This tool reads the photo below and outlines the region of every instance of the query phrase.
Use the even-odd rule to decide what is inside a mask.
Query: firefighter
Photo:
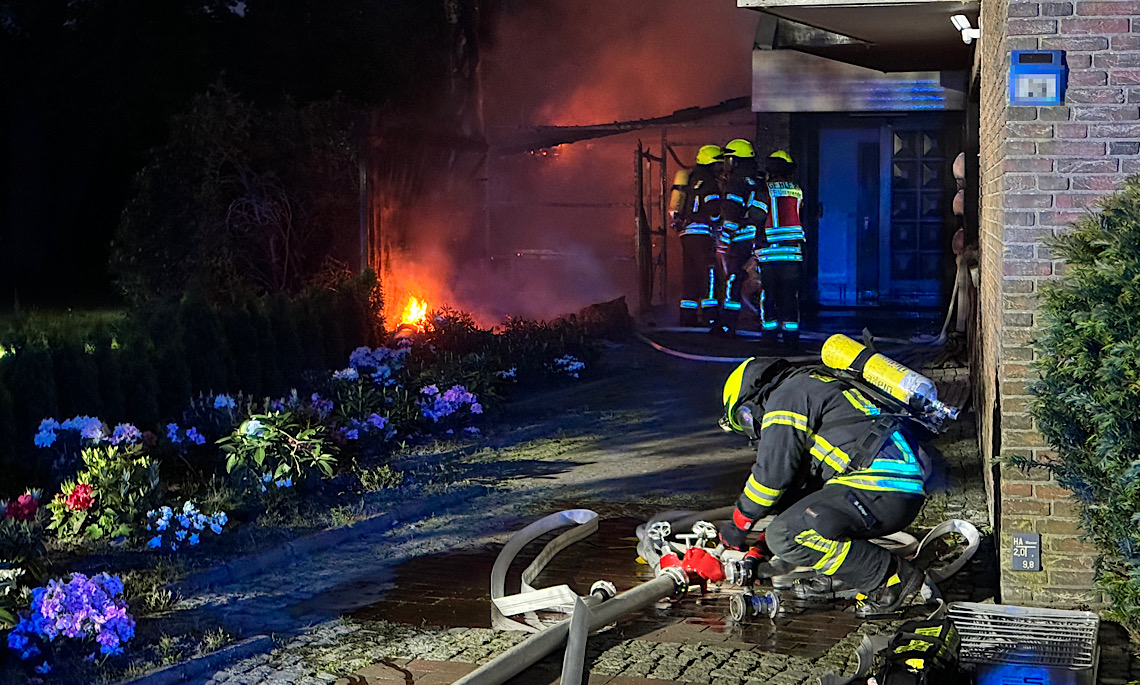
[[[735,368],[724,385],[722,429],[746,435],[757,444],[757,457],[730,520],[720,527],[721,542],[728,548],[745,549],[746,536],[757,520],[771,513],[777,514],[764,531],[762,545],[785,561],[815,569],[818,575],[794,587],[798,596],[855,596],[859,601],[856,612],[861,617],[893,613],[922,588],[926,575],[912,564],[869,541],[902,530],[915,519],[925,500],[924,472],[928,470],[926,455],[908,435],[904,424],[872,401],[853,384],[828,374],[820,367],[795,368],[783,359],[752,358]],[[761,554],[755,547],[749,554]]]
[[[756,163],[753,144],[743,139],[734,139],[724,147],[726,172],[725,193],[723,204],[721,231],[718,242],[718,258],[724,260],[724,277],[721,292],[721,308],[714,332],[727,335],[735,334],[742,303],[741,292],[748,279],[747,264],[752,255],[757,234],[757,227],[765,225],[768,209],[768,193]]]
[[[716,145],[705,145],[698,150],[696,165],[690,175],[686,193],[686,204],[680,216],[679,231],[682,250],[682,275],[680,309],[680,326],[709,327],[715,319],[719,303],[716,291],[718,269],[715,260],[715,241],[720,232],[721,193],[719,183],[722,149]]]
[[[803,253],[804,232],[800,217],[800,212],[803,196],[802,190],[791,179],[795,169],[791,156],[782,149],[769,155],[764,167],[768,175],[766,186],[770,200],[770,206],[763,232],[757,236],[756,258],[760,266],[762,287],[760,297],[760,310],[761,328],[764,334],[791,348],[798,347],[800,322],[799,311],[799,291]]]

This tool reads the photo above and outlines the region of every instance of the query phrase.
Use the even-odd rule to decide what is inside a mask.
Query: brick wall
[[[1101,196],[1114,190],[1125,177],[1140,170],[1140,1],[1031,2],[1008,0],[982,4],[980,123],[980,224],[981,270],[978,369],[981,446],[986,457],[1028,455],[1046,459],[1053,456],[1028,415],[1036,301],[1041,282],[1064,274],[1064,264],[1054,259],[1044,241],[1062,231]],[[990,473],[987,486],[998,490],[990,511],[999,535],[1003,601],[1024,604],[1080,605],[1100,603],[1100,596],[1091,590],[1093,550],[1079,541],[1075,507],[1067,492],[1051,481],[1044,469],[1028,473],[1001,467]],[[1009,51],[1029,49],[1065,49],[1070,73],[1065,106],[1057,107],[1007,107]],[[1044,572],[1009,572],[1010,534],[1019,531],[1041,533]]]

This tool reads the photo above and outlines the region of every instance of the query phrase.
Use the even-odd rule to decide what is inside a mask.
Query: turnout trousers
[[[725,254],[725,268],[726,274],[724,279],[723,298],[718,322],[732,332],[736,329],[742,305],[741,291],[748,278],[745,266],[752,255],[752,241],[731,243],[728,247]]]
[[[913,521],[922,507],[925,496],[899,492],[863,490],[839,484],[829,484],[793,503],[775,517],[766,530],[765,539],[770,549],[782,559],[803,566],[809,566],[822,574],[831,576],[865,593],[875,589],[884,579],[890,566],[891,553],[869,540],[900,531]]]
[[[680,237],[682,252],[682,274],[680,308],[680,325],[692,327],[702,326],[707,327],[715,320],[719,302],[716,291],[718,270],[715,264],[714,238],[707,234],[687,234]]]
[[[790,332],[798,337],[800,315],[799,308],[799,286],[802,263],[797,261],[771,261],[761,263],[760,267],[762,288],[760,299],[760,317],[762,330],[769,333]]]

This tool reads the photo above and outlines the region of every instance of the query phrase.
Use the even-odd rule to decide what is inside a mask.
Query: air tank
[[[872,351],[860,343],[842,334],[834,334],[826,340],[821,350],[821,357],[824,364],[832,368],[856,373],[864,380],[906,405],[918,411],[931,412],[956,420],[959,410],[937,400],[937,388],[930,379],[883,355]]]
[[[671,215],[675,216],[684,209],[686,202],[686,190],[689,182],[690,174],[689,170],[685,169],[679,169],[675,174],[668,207]]]

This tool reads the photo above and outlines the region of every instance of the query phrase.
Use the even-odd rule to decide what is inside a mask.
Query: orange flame
[[[410,296],[405,306],[401,319],[400,325],[409,325],[422,328],[427,312],[428,303],[413,296]]]

